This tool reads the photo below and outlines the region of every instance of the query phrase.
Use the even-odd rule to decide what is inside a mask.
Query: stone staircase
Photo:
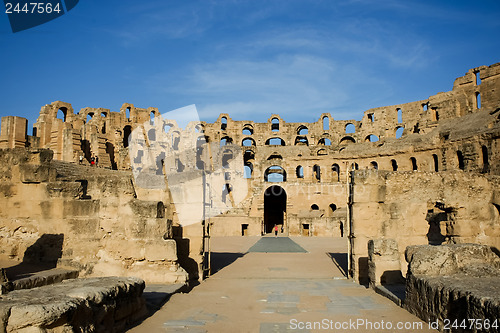
[[[75,164],[75,163],[54,160],[50,162],[50,166],[57,170],[57,179],[71,181],[91,178],[95,176],[102,176],[107,177],[122,176],[131,177],[132,175],[131,171],[113,170],[99,167],[95,167],[84,165]]]

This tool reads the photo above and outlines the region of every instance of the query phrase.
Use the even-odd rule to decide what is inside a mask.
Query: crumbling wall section
[[[149,282],[162,283],[182,283],[187,281],[187,274],[177,263],[177,245],[172,236],[172,223],[165,215],[164,202],[138,200],[131,181],[131,174],[100,170],[52,161],[52,152],[48,150],[30,151],[17,149],[12,150],[0,150],[0,158],[3,171],[0,182],[1,224],[0,230],[1,256],[20,261],[46,262],[77,267],[83,276],[102,276],[111,275],[140,277]]]
[[[458,172],[391,172],[376,170],[362,170],[354,172],[352,192],[351,219],[352,264],[355,278],[364,283],[368,282],[368,240],[380,238],[393,238],[398,242],[400,261],[404,264],[404,251],[408,245],[431,244],[435,245],[473,242],[498,247],[500,246],[500,234],[496,226],[500,223],[500,217],[494,201],[498,179],[477,174]],[[406,275],[406,266],[402,264],[402,273]]]

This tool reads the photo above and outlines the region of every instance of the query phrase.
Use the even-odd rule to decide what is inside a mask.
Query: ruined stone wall
[[[421,171],[413,172],[391,172],[376,170],[361,170],[355,172],[353,177],[351,234],[353,271],[359,282],[366,282],[368,269],[368,243],[371,239],[384,238],[396,239],[399,249],[402,273],[406,275],[406,267],[404,259],[404,253],[407,246],[429,244],[435,245],[461,243],[477,243],[500,247],[500,233],[498,227],[500,220],[498,197],[498,177],[489,177],[479,174],[458,171],[438,172]]]
[[[272,115],[266,123],[233,120],[228,114],[221,114],[214,123],[191,123],[184,129],[177,126],[175,120],[163,118],[155,108],[142,109],[124,103],[119,112],[98,108],[85,108],[76,113],[69,103],[57,102],[44,106],[34,127],[34,135],[26,139],[26,146],[48,148],[54,151],[54,159],[76,163],[80,154],[85,157],[84,164],[88,164],[92,156],[98,156],[100,167],[123,170],[135,169],[134,188],[143,200],[162,201],[170,209],[177,234],[190,241],[190,245],[183,243],[183,252],[190,252],[185,261],[195,266],[202,261],[204,224],[212,235],[262,235],[277,223],[285,234],[309,236],[346,236],[350,231],[357,237],[353,244],[355,274],[364,275],[359,259],[366,258],[367,240],[390,236],[398,241],[401,253],[406,245],[425,243],[429,225],[420,218],[442,201],[445,212],[456,209],[454,237],[457,241],[471,240],[493,244],[498,242],[492,227],[498,220],[492,199],[488,196],[497,182],[493,176],[500,176],[500,63],[469,70],[465,75],[456,79],[451,91],[438,93],[424,100],[366,110],[361,120],[338,120],[328,113],[323,113],[315,123],[288,123],[278,115]],[[9,147],[24,134],[3,125],[1,144]],[[379,169],[378,177],[356,175],[353,190],[348,183],[351,170]],[[249,191],[240,202],[230,196],[237,192],[242,176]],[[200,180],[207,174],[218,179],[208,191]],[[158,197],[163,190],[187,199],[175,205],[171,196]],[[478,185],[487,192],[477,194],[486,202],[470,197]],[[448,193],[445,189],[453,189],[458,196],[446,195],[444,200],[433,193]],[[230,168],[234,172],[227,178],[224,163],[233,163]],[[361,195],[359,184],[372,191]],[[394,225],[402,226],[400,238],[391,235],[400,232]],[[143,188],[139,186],[141,174],[145,175]],[[153,189],[150,184],[160,184],[164,189]],[[404,188],[406,192],[396,193],[394,188]],[[244,167],[243,171],[234,165],[235,161]],[[211,214],[201,214],[200,206]],[[363,216],[365,209],[374,214]],[[421,192],[427,186],[432,193]],[[455,191],[457,186],[468,190]],[[272,208],[279,204],[281,211]],[[278,190],[283,196],[272,194]],[[181,225],[187,218],[188,226]],[[235,153],[235,146],[241,153]]]
[[[28,151],[24,149],[0,150],[1,171],[0,188],[0,257],[21,262],[42,262],[77,267],[81,272],[80,276],[136,276],[153,283],[181,283],[186,281],[188,274],[178,265],[177,246],[172,234],[172,222],[165,217],[170,214],[163,203],[164,197],[160,197],[155,201],[137,200],[130,173],[99,170],[52,161],[52,152],[48,150]]]

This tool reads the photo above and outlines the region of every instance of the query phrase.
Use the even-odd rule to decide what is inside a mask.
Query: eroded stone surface
[[[486,332],[498,332],[498,319],[500,315],[500,295],[498,291],[498,286],[500,282],[500,258],[489,247],[475,244],[458,244],[454,245],[430,246],[412,246],[407,249],[407,258],[409,262],[409,269],[406,284],[406,298],[403,307],[427,322],[438,322],[441,330],[445,329],[447,324],[449,328],[456,319],[460,325],[465,319],[466,327],[454,328],[453,332],[480,332],[486,330],[482,325],[486,322],[490,324]],[[471,325],[469,320],[480,320],[481,326]]]
[[[107,278],[95,278],[67,280],[61,283],[28,290],[19,290],[0,297],[0,332],[26,332],[30,331],[57,332],[120,332],[128,325],[144,317],[147,312],[142,294],[145,286],[144,281],[136,278],[105,277]]]

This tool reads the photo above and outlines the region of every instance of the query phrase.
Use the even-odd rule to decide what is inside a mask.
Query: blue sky
[[[470,68],[500,62],[500,1],[353,0],[339,1],[330,0],[218,1],[133,1],[129,0],[111,1],[81,0],[74,9],[61,17],[43,25],[15,34],[11,32],[6,13],[0,13],[0,78],[1,116],[16,115],[28,118],[31,127],[43,105],[59,100],[71,103],[77,112],[84,107],[103,107],[117,112],[124,101],[144,108],[154,106],[165,112],[192,104],[196,104],[202,120],[214,121],[222,111],[237,120],[266,121],[272,113],[278,113],[288,122],[316,121],[322,112],[330,112],[334,119],[360,119],[363,112],[369,108],[421,100],[438,92],[451,90],[455,78],[463,75]]]

